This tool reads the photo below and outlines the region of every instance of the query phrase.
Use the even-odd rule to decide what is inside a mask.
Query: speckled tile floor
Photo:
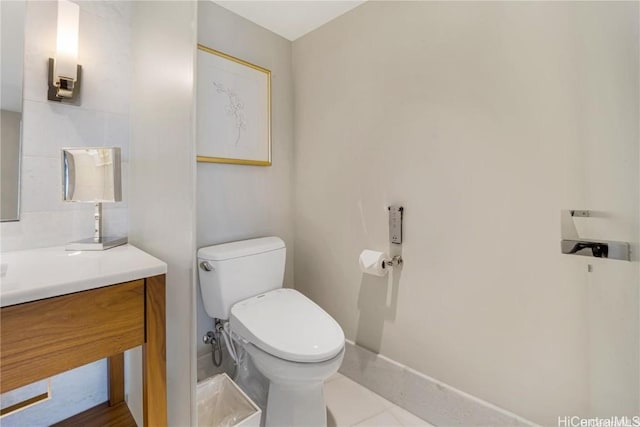
[[[371,391],[343,375],[338,373],[333,376],[325,383],[324,390],[325,398],[328,410],[328,427],[343,427],[354,426],[361,427],[376,426],[393,427],[416,426],[432,426],[430,424]]]

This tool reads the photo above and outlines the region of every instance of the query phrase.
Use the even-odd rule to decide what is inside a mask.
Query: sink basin
[[[165,263],[131,245],[126,245],[103,251],[82,251],[68,252],[63,246],[1,253],[0,306],[7,306],[125,282],[167,273],[167,267]]]

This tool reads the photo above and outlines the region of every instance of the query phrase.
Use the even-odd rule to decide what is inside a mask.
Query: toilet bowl
[[[268,381],[268,389],[265,426],[326,426],[326,410],[323,393],[323,382],[340,368],[344,353],[344,334],[337,322],[319,306],[296,290],[282,288],[286,248],[283,241],[275,236],[205,247],[198,251],[200,286],[206,311],[210,317],[221,319],[231,333],[239,341],[252,363],[243,368],[255,370]]]

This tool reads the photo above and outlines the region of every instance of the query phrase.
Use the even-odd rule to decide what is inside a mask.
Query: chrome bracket
[[[588,210],[570,210],[570,215],[573,217],[590,217],[590,211]]]
[[[47,99],[50,101],[63,102],[75,105],[80,105],[80,94],[79,96],[82,78],[82,66],[77,64],[77,75],[75,81],[65,78],[59,78],[57,82],[54,75],[55,69],[55,61],[53,58],[49,58],[48,65],[48,86]]]
[[[399,266],[403,264],[403,260],[401,256],[400,255],[396,255],[391,258],[392,259],[387,259],[383,261],[383,268],[390,268],[395,266]]]
[[[577,255],[630,261],[630,246],[628,242],[589,239],[585,239],[578,236],[574,229],[572,238],[565,236],[565,230],[562,230],[561,243],[561,253],[566,254]],[[580,217],[587,218],[592,216],[590,210],[568,210],[571,220],[566,217],[567,211],[561,213],[570,222],[576,217]],[[561,218],[561,227],[562,225],[562,216]]]

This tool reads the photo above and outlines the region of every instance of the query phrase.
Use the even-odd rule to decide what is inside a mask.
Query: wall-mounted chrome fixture
[[[401,256],[400,255],[396,255],[392,257],[383,261],[382,266],[384,268],[397,267],[402,265],[403,264],[403,260]]]
[[[561,246],[561,253],[567,254],[606,258],[630,261],[630,246],[628,242],[613,241],[589,239],[584,239],[579,237],[573,223],[573,218],[578,217],[592,217],[591,212],[587,210],[570,210],[561,212],[561,231],[562,235]],[[566,229],[572,226],[574,227],[570,236]]]
[[[106,237],[102,235],[102,203],[122,201],[121,176],[121,160],[120,147],[88,147],[84,148],[68,148],[62,150],[62,177],[63,201],[89,203],[95,204],[94,219],[94,237],[74,242],[67,245],[66,250],[104,250],[127,243],[127,237]]]
[[[56,58],[49,58],[48,75],[48,100],[61,102],[62,101],[78,103],[82,71],[82,67],[78,63],[78,42],[79,20],[79,6],[67,0],[57,0],[57,41]]]
[[[404,207],[397,205],[393,205],[388,207],[389,215],[389,238],[391,243],[400,244],[402,243],[402,227]]]

